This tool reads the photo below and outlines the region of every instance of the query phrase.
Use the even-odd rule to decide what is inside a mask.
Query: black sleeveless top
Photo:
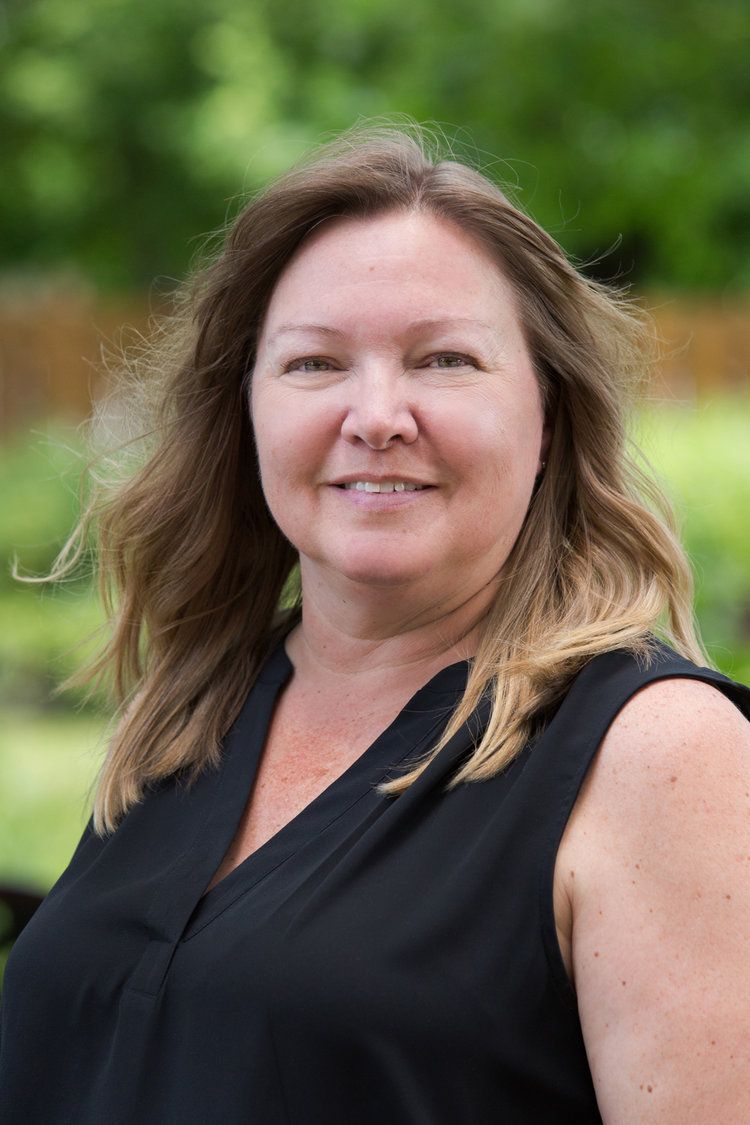
[[[448,667],[416,694],[388,730],[331,786],[204,897],[202,893],[230,844],[254,780],[274,701],[292,669],[282,647],[270,658],[226,741],[222,765],[188,789],[172,781],[156,787],[106,841],[86,830],[70,864],[18,941],[7,966],[0,1045],[0,1120],[6,1125],[353,1125],[589,1125],[600,1121],[575,1003],[557,944],[552,901],[553,871],[558,844],[587,769],[614,715],[642,685],[667,676],[691,677],[713,683],[750,715],[750,692],[661,648],[647,669],[621,651],[594,658],[578,676],[542,736],[497,777],[446,792],[445,783],[468,751],[483,714],[451,740],[413,787],[395,799],[376,792],[376,785],[433,744],[466,684],[467,664]]]

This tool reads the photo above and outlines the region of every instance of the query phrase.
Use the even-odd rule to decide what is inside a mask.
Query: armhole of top
[[[539,913],[542,940],[553,984],[564,1005],[569,1008],[577,1006],[577,996],[566,969],[557,934],[554,910],[554,872],[561,840],[584,781],[608,730],[627,703],[642,689],[654,683],[670,679],[689,679],[706,683],[721,691],[750,722],[750,689],[739,684],[710,669],[691,665],[678,657],[665,666],[655,666],[642,670],[638,676],[626,675],[612,701],[612,705],[604,721],[597,723],[587,737],[586,752],[582,754],[577,769],[566,778],[561,788],[562,798],[549,817],[548,828],[540,854],[539,877]],[[575,713],[566,716],[566,727],[575,721]]]

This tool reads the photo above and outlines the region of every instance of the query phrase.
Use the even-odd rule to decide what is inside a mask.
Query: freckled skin
[[[252,380],[251,411],[265,498],[280,528],[299,551],[303,598],[303,621],[286,642],[296,672],[277,705],[252,800],[215,883],[333,781],[392,720],[414,691],[446,664],[472,654],[478,628],[525,517],[548,440],[537,379],[522,332],[512,288],[488,253],[452,223],[422,214],[393,213],[371,219],[330,221],[308,238],[279,279],[261,329]],[[369,495],[340,488],[342,480],[415,482],[428,486],[420,491]],[[311,729],[311,713],[326,716],[321,730]]]
[[[558,853],[558,866],[570,906],[560,941],[575,984],[583,1032],[603,1120],[608,1125],[709,1125],[750,1122],[750,978],[747,955],[750,926],[750,886],[739,858],[746,855],[750,824],[744,795],[750,770],[750,727],[728,700],[706,684],[677,680],[653,684],[635,696],[612,724],[576,804]]]
[[[477,598],[497,578],[522,522],[544,451],[545,431],[536,382],[519,328],[512,293],[492,262],[458,230],[422,215],[328,223],[305,244],[277,286],[261,334],[252,391],[252,408],[263,484],[273,515],[300,552],[307,610],[374,603],[377,621],[393,605],[400,623],[425,614],[431,622],[465,593]],[[739,814],[737,796],[749,790],[750,743],[730,704],[704,685],[677,682],[649,687],[628,705],[610,728],[560,845],[554,891],[560,946],[575,988],[597,1096],[606,1125],[705,1125],[750,1120],[750,990],[747,971],[750,895],[733,856],[748,854],[746,807]],[[261,805],[251,805],[235,855],[253,847],[312,797],[326,767],[335,775],[370,737],[366,724],[323,747],[304,723],[311,710],[296,676],[282,699],[266,754]],[[347,474],[420,478],[435,486],[426,496],[360,502],[333,490],[332,479]],[[442,320],[457,315],[490,325],[489,344],[450,333],[433,339],[413,325],[436,312]],[[285,323],[304,321],[335,328],[336,334],[306,330],[281,350],[275,337]],[[457,371],[435,366],[436,353],[468,353],[484,350],[479,362]],[[382,729],[386,717],[365,690],[356,694],[373,730]],[[311,757],[293,751],[300,728],[306,730]],[[336,694],[330,689],[324,700],[335,717]],[[303,780],[291,795],[285,785],[294,776]],[[303,360],[323,356],[322,369]]]

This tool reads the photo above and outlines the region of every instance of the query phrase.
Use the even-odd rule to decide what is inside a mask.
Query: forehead
[[[516,301],[512,286],[490,254],[474,237],[451,221],[437,216],[416,212],[395,212],[369,218],[341,218],[323,224],[308,237],[280,275],[267,311],[263,334],[269,336],[283,323],[302,317],[308,320],[321,320],[348,313],[362,318],[376,311],[408,314],[426,319],[475,319],[505,326],[517,318]]]

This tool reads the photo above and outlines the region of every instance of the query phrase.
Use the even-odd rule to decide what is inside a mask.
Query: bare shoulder
[[[655,682],[642,689],[626,704],[611,725],[588,776],[575,813],[582,816],[615,818],[630,835],[639,831],[658,835],[665,846],[663,816],[687,817],[693,831],[716,831],[715,818],[729,814],[746,815],[750,807],[750,723],[735,705],[713,685],[696,680],[675,678]]]
[[[690,678],[667,678],[648,685],[635,694],[615,718],[602,746],[613,745],[626,752],[634,737],[640,742],[654,748],[661,746],[668,748],[675,745],[686,747],[701,741],[712,744],[720,732],[731,737],[726,749],[731,751],[735,737],[741,740],[750,737],[750,723],[726,695],[710,683]]]
[[[587,782],[587,788],[595,792],[614,787],[624,796],[632,783],[638,791],[665,781],[677,793],[680,784],[705,784],[734,776],[745,776],[750,765],[750,723],[733,703],[714,686],[697,680],[671,678],[650,684],[637,693],[618,714],[607,733]]]
[[[750,929],[750,723],[718,689],[691,679],[668,679],[643,688],[621,711],[607,733],[573,812],[561,849],[571,913],[571,963],[587,1048],[605,1122],[750,1121],[750,972],[746,964]]]
[[[698,680],[673,678],[655,682],[640,690],[619,712],[605,736],[576,803],[563,843],[566,850],[583,860],[580,876],[597,871],[597,864],[622,860],[628,849],[636,851],[650,846],[675,850],[675,861],[698,849],[704,835],[709,849],[747,830],[750,813],[750,722],[719,689]],[[581,878],[570,890],[581,891]]]

